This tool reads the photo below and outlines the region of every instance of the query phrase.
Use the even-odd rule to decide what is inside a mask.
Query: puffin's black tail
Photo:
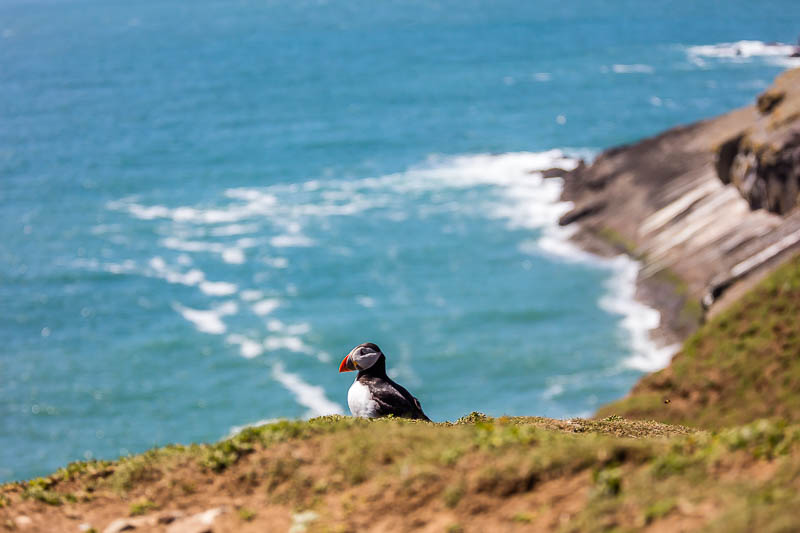
[[[415,397],[413,397],[413,401],[417,411],[412,418],[426,421],[431,421],[425,414],[422,409],[419,400]]]

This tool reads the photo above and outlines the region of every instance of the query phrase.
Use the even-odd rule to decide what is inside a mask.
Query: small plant
[[[464,489],[463,485],[460,484],[456,485],[452,485],[446,488],[443,493],[443,497],[445,505],[450,508],[453,508],[457,506],[464,494]]]
[[[150,511],[159,508],[154,502],[146,499],[141,499],[131,504],[129,511],[130,516],[136,516],[145,514]]]
[[[439,459],[442,465],[447,466],[451,466],[455,465],[463,454],[465,450],[458,448],[448,448],[441,452]]]
[[[520,512],[513,515],[512,520],[514,522],[527,524],[533,522],[533,515],[529,513],[525,512]]]
[[[247,522],[251,521],[255,518],[256,514],[253,510],[243,507],[239,509],[238,514],[240,519]]]
[[[490,418],[488,416],[482,413],[475,411],[471,412],[471,413],[460,418],[456,422],[456,424],[474,424],[480,422],[486,421]]]
[[[670,499],[655,502],[646,509],[644,517],[647,524],[648,524],[669,514],[676,506],[675,501]]]
[[[463,533],[463,528],[460,524],[456,523],[452,524],[447,527],[447,533]]]
[[[622,471],[618,468],[607,468],[596,472],[595,471],[594,478],[598,491],[602,494],[610,496],[616,496],[621,492],[622,486]]]
[[[61,495],[54,491],[48,489],[55,483],[51,478],[37,478],[28,482],[22,494],[22,499],[34,499],[50,505],[58,506],[63,503]]]
[[[64,481],[68,481],[74,478],[79,474],[85,472],[88,468],[88,463],[84,462],[73,462],[64,467],[59,469],[56,474],[60,476]]]

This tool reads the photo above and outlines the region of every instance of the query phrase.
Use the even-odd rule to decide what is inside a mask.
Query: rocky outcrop
[[[800,90],[800,68],[785,73],[777,79],[773,87],[759,96],[756,104],[759,114],[747,130],[732,137],[721,144],[716,153],[716,170],[723,183],[732,183],[747,201],[752,209],[764,209],[779,214],[790,213],[800,202]]]
[[[798,205],[798,171],[800,167],[800,69],[781,74],[772,88],[759,97],[757,104],[716,118],[673,129],[637,143],[604,151],[590,166],[581,165],[565,177],[563,199],[574,202],[574,208],[561,219],[562,224],[577,222],[581,228],[574,238],[596,253],[627,252],[643,261],[638,298],[662,311],[663,333],[670,341],[681,340],[696,327],[705,314],[698,303],[702,301],[705,312],[715,313],[737,294],[736,288],[749,286],[800,247],[800,209]]]

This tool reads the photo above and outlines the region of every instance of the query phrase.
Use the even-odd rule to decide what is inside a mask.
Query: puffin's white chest
[[[353,416],[365,418],[373,418],[377,417],[378,405],[372,398],[369,388],[357,380],[351,386],[348,392],[348,406]]]

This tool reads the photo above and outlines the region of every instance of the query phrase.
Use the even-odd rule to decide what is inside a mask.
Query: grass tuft
[[[141,499],[134,502],[130,504],[129,511],[130,516],[137,516],[145,514],[153,510],[158,509],[158,505],[152,501],[147,499]]]

